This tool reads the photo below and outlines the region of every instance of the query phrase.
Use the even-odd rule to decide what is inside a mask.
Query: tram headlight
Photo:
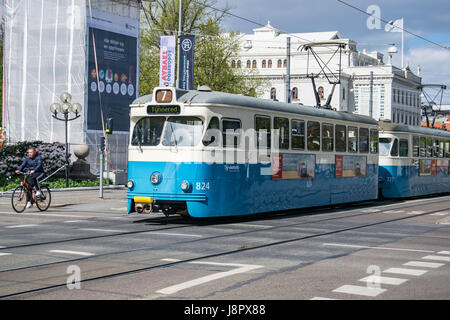
[[[190,188],[190,183],[188,181],[184,180],[181,184],[181,189],[185,192],[189,190]]]
[[[151,183],[156,185],[157,184],[161,181],[161,177],[159,173],[157,172],[156,172],[152,174],[150,178]]]
[[[130,189],[132,189],[134,186],[134,182],[131,180],[130,179],[127,183],[127,187]]]

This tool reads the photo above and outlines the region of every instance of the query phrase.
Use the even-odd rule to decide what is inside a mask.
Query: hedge
[[[0,149],[0,185],[5,185],[8,180],[15,176],[15,170],[17,170],[26,156],[26,152],[28,148],[33,146],[43,159],[44,167],[45,172],[49,175],[61,167],[65,164],[65,145],[59,142],[49,143],[45,143],[41,141],[26,141],[13,144],[3,145]],[[64,169],[60,171],[64,174]]]

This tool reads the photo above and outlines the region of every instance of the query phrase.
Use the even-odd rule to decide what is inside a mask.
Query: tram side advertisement
[[[100,107],[101,106],[104,118],[114,118],[114,131],[129,132],[129,121],[128,108],[131,103],[137,96],[137,38],[135,37],[121,34],[96,28],[89,27],[89,48],[87,90],[87,130],[103,130]],[[95,47],[93,39],[95,39]]]

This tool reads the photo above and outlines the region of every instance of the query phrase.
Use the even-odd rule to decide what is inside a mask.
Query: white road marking
[[[390,277],[376,276],[369,276],[358,280],[360,281],[368,283],[386,284],[389,285],[399,285],[407,281],[409,279],[394,278]]]
[[[19,225],[7,226],[4,228],[20,228],[33,227],[38,225],[35,224],[25,224],[23,225]]]
[[[85,220],[66,220],[68,221],[64,221],[64,223],[72,223],[85,222],[89,222]]]
[[[369,209],[371,208],[367,209],[361,210],[362,213],[372,213],[379,212],[382,210],[378,209]]]
[[[402,264],[406,266],[417,267],[421,267],[436,268],[446,265],[442,263],[439,263],[425,262],[419,261],[411,261],[404,264]]]
[[[20,216],[40,216],[38,217],[45,216],[54,217],[61,218],[59,217],[68,218],[77,218],[96,217],[94,216],[82,216],[78,215],[60,214],[54,213],[30,212],[26,213],[26,212],[18,214],[13,212],[0,212],[0,214],[4,214]]]
[[[104,232],[123,232],[125,231],[110,229],[103,229],[87,228],[80,228],[79,230],[87,231]]]
[[[261,225],[253,224],[241,223],[239,224],[235,224],[238,226],[247,226],[252,227],[267,228],[273,227],[275,226],[269,225]]]
[[[177,262],[182,260],[178,259],[166,258],[165,259],[161,259],[162,261],[173,262]]]
[[[314,297],[309,300],[337,300],[337,299],[322,297]]]
[[[403,213],[406,211],[402,210],[389,210],[387,211],[382,212],[385,213],[389,213],[387,214],[394,213]]]
[[[155,232],[150,233],[153,235],[153,234],[160,235],[177,236],[194,237],[202,237],[202,235],[190,234],[171,233]]]
[[[415,269],[403,268],[390,268],[382,272],[385,273],[389,273],[402,274],[407,275],[420,276],[428,272],[428,270]]]
[[[450,251],[441,251],[437,252],[437,254],[441,254],[450,255]]]
[[[443,216],[448,214],[448,212],[444,211],[440,212],[437,212],[429,215],[432,216]]]
[[[361,295],[365,296],[374,297],[386,291],[386,289],[377,288],[364,286],[346,285],[345,285],[333,290],[333,292],[346,293],[346,294]]]
[[[434,253],[435,251],[416,249],[399,248],[385,247],[374,247],[359,245],[346,244],[332,243],[323,243],[324,246],[330,246],[345,247],[354,248],[373,249],[385,250],[404,251],[419,252],[423,252]]]
[[[445,261],[450,262],[450,257],[443,256],[431,255],[427,255],[429,256],[422,257],[422,259],[429,260],[441,261]]]
[[[94,253],[84,252],[75,251],[59,250],[51,250],[48,252],[55,253],[71,254],[75,255],[90,256],[94,255]]]
[[[0,251],[0,256],[4,256],[11,255],[11,253],[1,253]]]
[[[264,266],[256,265],[239,264],[229,263],[203,262],[190,262],[190,263],[210,265],[221,266],[226,266],[237,267],[237,268],[229,271],[216,273],[209,275],[168,287],[162,289],[155,292],[168,295],[189,288],[203,284],[212,281],[237,274],[251,271],[262,267]]]
[[[405,213],[409,215],[415,215],[422,214],[425,212],[423,211],[413,211]]]

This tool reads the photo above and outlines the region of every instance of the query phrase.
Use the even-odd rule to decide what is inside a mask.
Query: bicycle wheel
[[[27,202],[26,195],[26,190],[22,187],[24,186],[19,186],[14,190],[12,195],[11,202],[13,209],[18,213],[20,213],[24,211],[26,207]]]
[[[36,196],[35,202],[37,207],[40,211],[44,211],[48,209],[51,203],[51,193],[49,188],[45,186],[43,187],[41,187],[41,194],[40,196]]]

